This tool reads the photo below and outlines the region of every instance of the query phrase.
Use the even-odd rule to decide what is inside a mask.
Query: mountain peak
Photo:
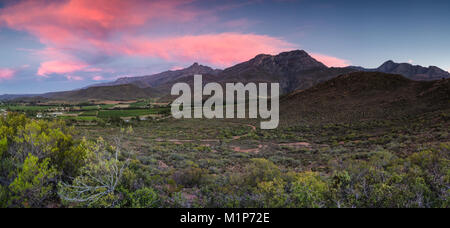
[[[294,51],[283,52],[278,55],[291,56],[310,56],[306,51],[302,50],[292,50]]]
[[[183,70],[181,71],[186,70],[191,70],[198,71],[198,70],[202,71],[206,71],[213,70],[211,67],[205,66],[200,64],[196,62],[194,63],[190,66],[186,68],[180,70]]]
[[[293,50],[295,51],[283,52],[277,55],[273,55],[263,54],[258,55],[254,58],[247,62],[254,66],[257,66],[267,68],[272,68],[276,66],[284,68],[291,68],[300,71],[312,69],[317,68],[328,68],[324,64],[316,60],[309,55],[306,51],[302,50]]]
[[[384,62],[380,67],[374,70],[385,73],[399,74],[414,80],[434,80],[444,78],[450,78],[450,73],[447,72],[435,66],[424,67],[417,65],[413,65],[409,63],[397,63],[391,60]]]
[[[392,68],[396,67],[398,64],[393,61],[393,60],[389,60],[385,62],[378,68],[381,72],[384,72],[392,70]]]

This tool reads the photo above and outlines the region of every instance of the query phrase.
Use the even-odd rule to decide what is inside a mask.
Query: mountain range
[[[408,63],[396,63],[390,60],[383,64],[377,69],[372,71],[402,75],[413,80],[436,80],[444,78],[450,78],[450,73],[439,68],[435,66],[424,67],[417,65],[412,65]]]
[[[300,90],[305,90],[341,75],[357,72],[378,72],[401,75],[412,80],[428,81],[446,78],[450,78],[450,73],[433,66],[428,67],[416,66],[406,63],[396,63],[390,60],[375,69],[369,69],[354,66],[344,67],[329,67],[318,61],[302,50],[297,50],[274,55],[261,54],[250,60],[222,70],[216,69],[196,63],[185,69],[164,72],[152,75],[136,77],[124,77],[112,82],[97,84],[77,90],[36,95],[6,95],[0,96],[0,100],[19,99],[26,97],[36,97],[54,100],[81,100],[96,99],[100,100],[109,99],[129,99],[149,97],[155,98],[162,97],[167,97],[173,84],[180,82],[192,83],[192,75],[197,74],[202,74],[204,83],[215,82],[222,84],[230,82],[240,82],[244,83],[253,82],[276,82],[280,83],[281,94],[288,94]]]
[[[140,88],[157,87],[163,84],[178,80],[178,79],[194,75],[195,74],[211,74],[216,75],[222,71],[218,69],[213,69],[207,66],[199,65],[198,63],[194,63],[193,65],[187,68],[179,70],[173,71],[168,71],[152,75],[147,76],[133,77],[128,77],[120,78],[113,82],[97,84],[90,87],[114,86],[127,84],[131,84],[135,85]]]

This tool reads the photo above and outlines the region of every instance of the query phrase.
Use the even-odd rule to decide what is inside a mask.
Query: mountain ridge
[[[132,85],[140,89],[153,88],[156,92],[151,94],[164,96],[170,93],[170,89],[173,84],[179,82],[191,83],[189,78],[195,74],[202,74],[205,78],[204,83],[217,82],[221,84],[232,82],[239,82],[246,83],[253,82],[280,83],[281,94],[288,94],[294,91],[308,89],[320,83],[331,79],[343,74],[361,71],[364,72],[377,72],[399,74],[414,80],[435,80],[443,78],[450,78],[450,73],[434,66],[426,67],[404,63],[396,63],[391,60],[387,61],[375,69],[368,69],[356,66],[340,67],[328,67],[312,57],[304,50],[295,50],[293,51],[283,52],[276,55],[260,54],[249,60],[230,67],[223,70],[213,68],[196,63],[186,68],[178,70],[171,70],[152,75],[133,77],[123,77],[111,82],[96,84],[77,90],[36,95],[6,95],[0,96],[0,100],[19,99],[26,96],[33,97],[40,96],[54,98],[58,95],[71,94],[80,94],[79,90],[83,92],[90,91],[94,94],[99,94],[94,90],[102,90],[101,87],[106,87],[121,88],[114,86],[127,85]],[[97,89],[85,90],[90,88],[95,88]]]
[[[155,74],[144,76],[130,77],[126,77],[120,78],[113,82],[97,84],[92,86],[98,87],[103,86],[111,86],[127,84],[133,84],[141,88],[151,87],[155,87],[165,83],[169,81],[176,80],[183,77],[195,74],[216,74],[221,71],[221,70],[198,64],[199,63],[194,63],[194,64],[186,68],[178,70],[170,70]]]
[[[77,90],[62,92],[46,93],[48,94],[41,95],[41,97],[49,99],[75,100],[129,100],[143,98],[159,96],[161,95],[161,92],[155,89],[150,87],[146,88],[141,88],[133,84],[125,84],[123,85],[105,86],[93,87]]]
[[[416,80],[433,80],[445,78],[450,78],[450,73],[439,68],[435,66],[424,67],[419,65],[413,65],[409,63],[397,63],[391,60],[388,60],[379,67],[374,70],[379,72],[388,73],[399,74],[411,79]]]

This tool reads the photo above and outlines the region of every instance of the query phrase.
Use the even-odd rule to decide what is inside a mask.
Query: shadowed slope
[[[160,96],[160,92],[158,90],[151,88],[140,88],[131,84],[126,85],[111,86],[93,87],[74,91],[51,93],[47,94],[44,96],[50,99],[75,100],[79,101],[88,100],[129,100],[141,98],[152,98]]]
[[[387,119],[402,117],[438,110],[444,110],[449,108],[450,90],[450,79],[434,81],[413,81],[399,75],[388,74],[375,72],[355,72],[357,73],[346,74],[315,86],[307,90],[301,91],[297,91],[286,96],[281,99],[281,118],[288,122],[350,122],[360,120],[367,120],[380,118]]]

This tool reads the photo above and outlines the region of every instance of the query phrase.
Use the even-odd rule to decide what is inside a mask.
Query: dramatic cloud
[[[198,20],[207,21],[211,16],[218,23],[222,23],[226,27],[235,26],[242,27],[247,26],[251,23],[245,19],[237,19],[226,22],[218,22],[215,17],[211,15],[211,11],[206,12],[194,7],[195,0],[95,0],[60,0],[56,1],[38,0],[23,0],[18,2],[9,4],[4,8],[0,10],[0,23],[13,29],[25,31],[37,37],[47,47],[39,52],[42,62],[37,72],[39,76],[48,76],[52,74],[71,74],[79,71],[86,72],[102,72],[98,64],[115,58],[132,57],[149,57],[161,59],[176,64],[182,64],[195,61],[219,67],[227,67],[240,62],[248,60],[261,53],[276,54],[280,52],[298,48],[298,46],[285,41],[281,38],[249,33],[237,32],[192,34],[187,31],[183,31],[178,34],[171,32],[167,34],[167,29],[174,25],[184,25],[188,28],[193,28]],[[315,57],[329,66],[341,66],[348,65],[348,61],[328,56],[316,54]]]
[[[345,67],[351,65],[351,63],[347,60],[341,59],[336,57],[324,55],[323,54],[311,53],[311,56],[317,60],[323,63],[329,67]]]
[[[121,0],[69,0],[57,1],[35,0],[25,0],[15,4],[10,5],[0,11],[0,20],[10,27],[30,32],[40,38],[42,42],[55,44],[64,46],[72,42],[82,42],[85,40],[102,40],[110,38],[114,33],[126,31],[130,32],[143,26],[157,23],[159,20],[180,22],[189,20],[195,16],[195,11],[190,11],[185,9],[181,10],[179,7],[191,2],[190,0],[167,0],[163,1],[129,0],[125,1]]]
[[[5,68],[0,68],[0,80],[6,79],[10,79],[14,77],[15,71],[11,69]]]
[[[47,62],[43,62],[40,66],[37,73],[40,76],[47,76],[51,74],[61,74],[70,73],[82,70],[88,67],[85,63],[75,62],[53,61],[49,61]]]
[[[84,78],[79,76],[67,75],[66,78],[70,81],[80,81],[84,80]]]
[[[174,71],[181,70],[185,68],[181,66],[174,66],[169,70]]]
[[[93,75],[92,80],[97,81],[101,81],[106,79],[102,76],[98,75],[96,76],[94,76]]]
[[[163,21],[180,23],[194,18],[197,12],[179,8],[192,0],[169,0],[163,1],[129,0],[125,1],[119,0],[65,0],[57,1],[35,0],[24,0],[17,2],[9,2],[6,7],[0,10],[0,23],[14,29],[25,31],[39,38],[40,42],[48,46],[40,54],[45,61],[41,65],[38,71],[38,75],[43,76],[54,73],[68,73],[76,71],[94,69],[79,61],[80,57],[91,65],[90,61],[98,60],[100,55],[111,55],[111,52],[101,53],[105,46],[110,46],[111,42],[125,34],[130,35],[157,25]],[[64,56],[63,61],[59,56]]]
[[[131,38],[124,42],[125,46],[115,48],[115,50],[121,50],[128,55],[136,55],[158,57],[170,61],[195,61],[209,63],[218,66],[226,67],[236,63],[248,60],[261,53],[274,54],[294,48],[294,45],[277,38],[267,36],[251,34],[224,33],[222,34],[214,34],[193,36],[167,37],[163,39],[154,40],[142,39],[135,39]]]

